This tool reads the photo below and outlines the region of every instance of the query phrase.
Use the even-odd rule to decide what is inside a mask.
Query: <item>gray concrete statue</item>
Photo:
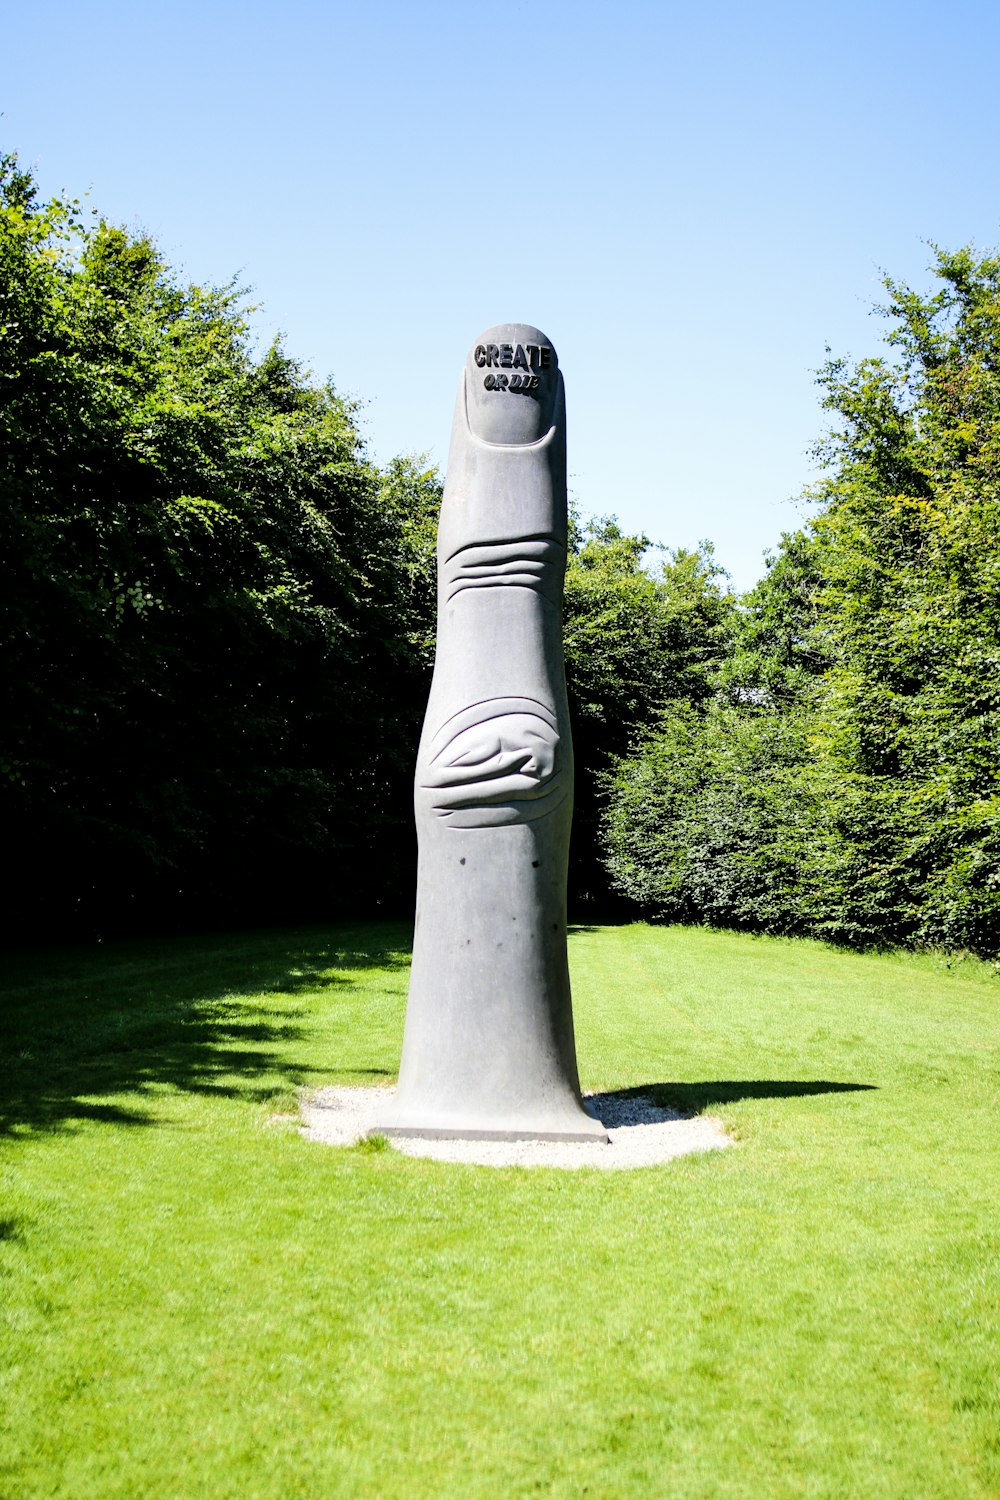
[[[460,383],[438,537],[438,618],[436,663],[417,764],[415,798],[419,859],[415,945],[398,1090],[375,1129],[388,1134],[607,1141],[605,1129],[582,1106],[576,1062],[566,944],[566,874],[572,810],[573,765],[562,651],[561,610],[567,539],[564,387],[555,351],[537,328],[506,323],[491,329],[473,346]]]

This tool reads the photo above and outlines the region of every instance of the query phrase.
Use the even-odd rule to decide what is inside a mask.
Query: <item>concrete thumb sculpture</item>
[[[374,1128],[381,1133],[466,1138],[608,1140],[605,1129],[582,1106],[577,1072],[566,945],[566,876],[572,808],[573,765],[562,651],[561,609],[567,538],[564,387],[554,348],[541,332],[525,324],[504,324],[491,329],[472,347],[460,382],[438,537],[438,619],[436,663],[417,764],[415,798],[420,863],[414,953],[398,1089]]]

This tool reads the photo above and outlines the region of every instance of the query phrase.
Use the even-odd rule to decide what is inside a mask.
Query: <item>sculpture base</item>
[[[485,1141],[493,1140],[506,1142],[523,1141],[574,1143],[610,1144],[610,1137],[603,1128],[593,1132],[522,1131],[502,1129],[469,1129],[436,1127],[374,1126],[368,1132],[368,1137],[377,1136],[427,1139]]]
[[[397,1111],[387,1108],[384,1119],[377,1119],[367,1132],[368,1136],[405,1137],[449,1140],[545,1141],[554,1142],[610,1144],[610,1138],[605,1127],[583,1109],[566,1119],[543,1120],[534,1129],[528,1122],[499,1120],[494,1124],[485,1123],[481,1118],[464,1121],[459,1117],[437,1121],[420,1115],[408,1117],[405,1110]]]

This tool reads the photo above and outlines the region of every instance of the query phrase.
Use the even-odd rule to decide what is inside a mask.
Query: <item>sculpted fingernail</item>
[[[539,440],[551,429],[556,413],[557,396],[561,393],[561,379],[555,350],[540,331],[527,325],[501,324],[487,331],[471,349],[466,364],[464,383],[466,414],[470,432],[481,441],[503,445],[525,445]]]

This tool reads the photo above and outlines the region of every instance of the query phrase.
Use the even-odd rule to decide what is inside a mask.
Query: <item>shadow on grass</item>
[[[864,1083],[823,1080],[716,1080],[700,1082],[657,1082],[605,1093],[601,1097],[622,1101],[644,1097],[658,1105],[686,1116],[694,1116],[713,1106],[729,1104],[745,1099],[777,1099],[836,1093],[876,1091],[878,1086]]]
[[[411,930],[402,924],[384,924],[131,942],[19,958],[11,967],[0,1004],[0,1136],[75,1128],[87,1122],[136,1127],[157,1123],[157,1115],[142,1108],[142,1096],[163,1089],[253,1101],[270,1098],[304,1082],[310,1069],[293,1048],[304,1036],[299,995],[321,989],[346,999],[359,987],[352,970],[400,971],[408,967]],[[263,997],[253,1015],[247,1013],[246,996]],[[118,1105],[114,1095],[132,1096]]]

